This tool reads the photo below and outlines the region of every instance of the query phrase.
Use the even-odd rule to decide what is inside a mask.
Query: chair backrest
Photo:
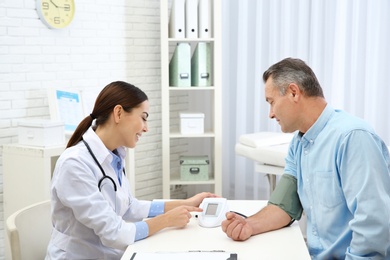
[[[41,260],[45,258],[47,248],[50,238],[52,229],[51,212],[50,200],[48,200],[31,205],[19,210],[8,217],[6,221],[6,226],[11,248],[12,260],[24,260],[29,259],[33,260],[37,259]]]

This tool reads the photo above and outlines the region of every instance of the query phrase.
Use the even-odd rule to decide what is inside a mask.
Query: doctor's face
[[[142,102],[139,107],[133,108],[131,112],[124,112],[123,120],[121,120],[121,126],[118,134],[120,135],[123,141],[123,145],[129,148],[135,148],[136,144],[141,137],[143,133],[148,131],[147,121],[148,117],[149,106],[149,102],[147,101]]]

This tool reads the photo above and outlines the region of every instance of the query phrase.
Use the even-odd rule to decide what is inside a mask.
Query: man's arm
[[[271,204],[277,206],[282,209],[290,216],[292,220],[300,220],[303,210],[297,191],[297,181],[295,177],[291,175],[287,174],[283,174],[275,189],[271,195],[268,204]]]
[[[348,224],[352,231],[352,239],[346,253],[346,259],[388,259],[390,251],[390,233],[389,229],[390,221],[390,198],[389,157],[385,146],[379,138],[365,131],[354,131],[348,135],[340,149],[342,155],[342,159],[339,164],[341,180],[344,194],[349,210],[353,215],[353,219]]]
[[[247,240],[250,236],[282,228],[290,224],[293,219],[300,219],[303,210],[297,193],[296,178],[290,175],[284,174],[278,184],[269,201],[268,205],[257,213],[245,219],[238,215],[230,212],[226,214],[226,220],[222,222],[222,229],[228,236],[234,240],[241,240],[239,241]]]
[[[229,212],[225,215],[227,219],[222,222],[222,229],[228,236],[234,240],[242,241],[246,240],[252,236],[269,231],[279,229],[286,226],[291,222],[291,218],[285,211],[274,205],[268,205],[257,213],[247,218],[246,219],[235,213]]]

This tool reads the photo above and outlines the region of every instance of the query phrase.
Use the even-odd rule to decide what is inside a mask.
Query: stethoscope
[[[111,181],[113,185],[115,193],[117,190],[117,186],[115,182],[112,177],[109,176],[105,174],[105,172],[95,156],[87,142],[84,140],[82,140],[91,155],[101,171],[103,175],[103,177],[99,180],[98,185],[99,190],[101,193],[101,185],[104,180],[107,179]],[[125,176],[125,170],[123,167],[123,172]]]

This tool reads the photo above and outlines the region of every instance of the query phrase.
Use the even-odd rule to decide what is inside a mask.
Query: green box
[[[208,171],[209,165],[209,161],[208,156],[180,156],[180,176],[182,181],[202,181],[209,180],[209,175]]]

